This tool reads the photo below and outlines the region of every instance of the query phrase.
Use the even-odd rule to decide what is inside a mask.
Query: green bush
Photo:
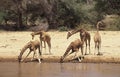
[[[119,16],[118,20],[117,20],[115,25],[116,25],[118,30],[120,30],[120,18]]]
[[[60,31],[68,31],[68,28],[66,26],[62,26],[57,29]]]
[[[120,17],[119,17],[115,19],[114,20],[111,24],[107,25],[107,29],[105,30],[112,30],[113,31],[118,30],[116,31],[120,30]]]
[[[4,16],[6,15],[2,12],[0,12],[0,22],[1,24],[3,20],[3,16]]]
[[[83,28],[87,30],[92,30],[94,26],[95,25],[85,24],[81,24],[77,26],[76,29],[80,28],[78,29]]]

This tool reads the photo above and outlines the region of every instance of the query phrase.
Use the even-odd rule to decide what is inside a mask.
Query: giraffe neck
[[[81,40],[82,44],[84,44],[86,37],[84,35]]]
[[[81,40],[83,46],[84,43],[84,40]]]
[[[99,29],[97,29],[97,33],[99,33]]]
[[[26,44],[21,50],[19,57],[21,59],[24,52],[29,48],[30,42]]]

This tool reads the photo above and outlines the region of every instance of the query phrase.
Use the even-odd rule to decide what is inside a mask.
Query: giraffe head
[[[86,36],[85,32],[81,32],[81,39],[83,42],[86,38]]]
[[[34,37],[34,33],[31,33],[32,39],[33,41]]]
[[[21,58],[22,59],[20,55],[18,57],[18,61],[21,62]],[[21,52],[21,49],[20,50]]]
[[[69,30],[67,34],[67,39],[71,36],[71,32]]]
[[[60,63],[63,63],[63,57],[60,58]]]
[[[19,55],[18,57],[18,61],[21,62],[21,59]]]
[[[82,27],[80,30],[81,33],[85,32],[85,31]]]

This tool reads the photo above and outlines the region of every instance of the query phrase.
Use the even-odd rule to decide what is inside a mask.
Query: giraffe
[[[44,48],[46,48],[46,42],[49,48],[49,52],[51,55],[51,39],[50,35],[46,32],[42,30],[40,31],[31,33],[32,38],[33,40],[35,35],[40,35],[40,39],[41,45],[42,46],[42,40],[44,43]],[[42,47],[41,49],[42,52]]]
[[[83,38],[82,40],[78,39],[77,39],[69,44],[69,45],[66,50],[66,51],[62,57],[61,56],[60,62],[63,62],[64,58],[69,55],[75,52],[74,59],[79,50],[80,47],[81,49],[81,53],[83,57],[83,46],[85,38],[85,32],[82,33],[80,34],[84,37]],[[79,63],[81,61],[79,57],[78,58]]]
[[[98,22],[96,28],[97,26],[97,30],[94,36],[95,49],[95,51],[97,47],[98,50],[98,54],[96,55],[102,55],[99,50],[101,47],[101,36],[99,32],[99,31]],[[94,52],[94,54],[95,54],[95,53]]]
[[[22,48],[19,56],[18,57],[18,61],[20,62],[25,60],[29,55],[32,51],[34,52],[32,60],[33,59],[34,59],[35,54],[40,64],[41,62],[40,58],[41,56],[40,43],[38,40],[33,40],[35,41],[30,41]],[[26,57],[22,60],[22,56],[23,54],[28,48],[30,50]],[[39,55],[38,57],[37,55],[37,51],[36,53],[37,48],[39,52],[38,56]]]
[[[83,37],[84,36],[85,36],[85,40],[84,38],[85,41],[86,47],[85,55],[87,55],[87,44],[89,45],[89,55],[90,53],[90,45],[91,37],[90,33],[89,33],[84,29],[81,28],[81,29],[70,31],[68,31],[67,35],[67,39],[74,34],[80,32],[80,37],[82,41]],[[84,35],[83,36],[82,34],[84,31]],[[87,42],[88,42],[89,43],[87,43]]]

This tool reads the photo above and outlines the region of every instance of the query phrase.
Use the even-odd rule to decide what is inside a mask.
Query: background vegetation
[[[107,21],[110,20],[109,23],[110,24],[106,23],[107,27],[106,30],[120,30],[120,0],[1,0],[0,3],[0,27],[1,29],[12,30],[25,30],[31,27],[37,26],[41,26],[41,21],[44,23],[48,23],[48,25],[47,29],[54,29],[65,30],[72,29],[80,27],[83,27],[87,29],[94,29],[96,24],[99,20],[103,20]],[[44,28],[46,28],[45,26]],[[43,25],[45,24],[42,24]]]

